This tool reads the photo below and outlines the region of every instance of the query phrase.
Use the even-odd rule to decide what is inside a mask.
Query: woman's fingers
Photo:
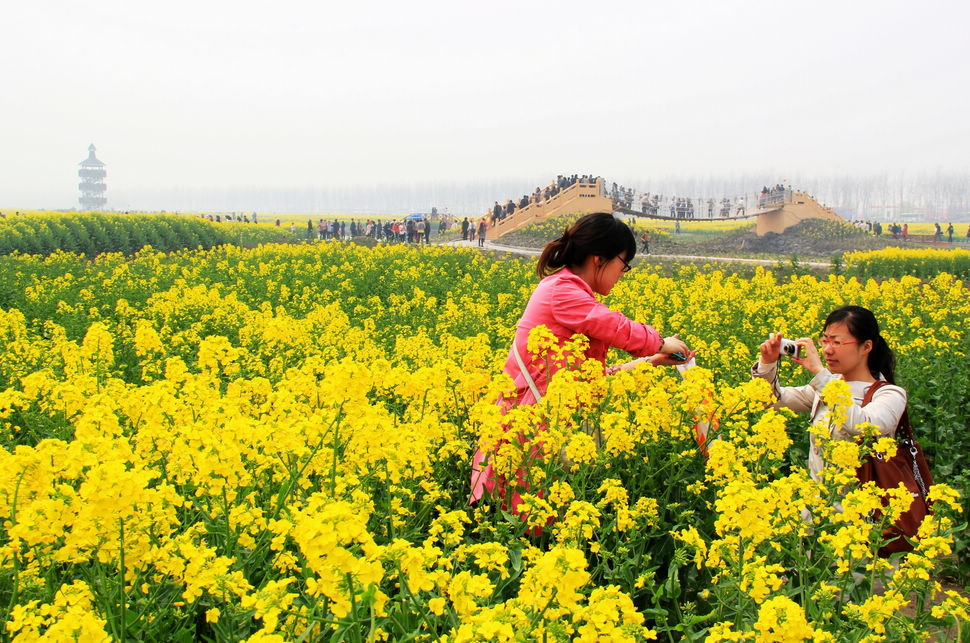
[[[820,357],[814,342],[811,338],[804,337],[796,340],[796,344],[799,348],[802,357],[797,359],[793,359],[794,362],[800,365],[813,374],[817,374],[822,369],[822,365]]]
[[[773,334],[769,335],[769,339],[764,342],[760,345],[761,362],[765,364],[775,362],[780,358],[780,346],[782,338],[782,334]]]
[[[678,352],[682,354],[685,354],[690,350],[686,343],[677,336],[677,334],[673,335],[665,338],[664,344],[665,352],[668,354]]]

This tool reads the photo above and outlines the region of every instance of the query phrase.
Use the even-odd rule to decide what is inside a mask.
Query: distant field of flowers
[[[230,222],[215,224],[201,218],[169,214],[142,215],[144,214],[29,212],[0,219],[0,255],[16,253],[47,255],[59,250],[83,254],[89,257],[108,252],[134,253],[147,246],[163,252],[197,248],[208,249],[228,243],[251,246],[261,243],[278,243],[294,241],[298,238],[286,228]]]
[[[911,276],[926,278],[945,272],[963,279],[970,278],[970,249],[939,249],[935,248],[915,249],[887,248],[879,251],[847,253],[844,257],[845,268],[848,274],[863,276],[894,277]]]
[[[0,597],[0,615],[9,639],[282,640],[615,641],[891,641],[957,637],[968,628],[968,600],[938,584],[941,570],[966,574],[967,406],[970,299],[965,284],[949,274],[863,282],[845,277],[778,279],[762,270],[749,278],[718,271],[633,269],[615,288],[610,305],[667,333],[679,332],[698,352],[698,367],[682,378],[675,370],[646,367],[607,378],[587,367],[560,371],[542,403],[500,417],[494,399],[511,384],[501,372],[516,322],[535,284],[533,261],[490,258],[470,250],[333,243],[245,248],[226,246],[166,253],[0,257]],[[881,442],[826,444],[832,465],[819,483],[803,467],[808,426],[770,407],[767,387],[746,374],[768,332],[814,337],[829,309],[850,302],[873,308],[900,360],[898,378],[910,393],[910,414],[940,483],[916,551],[894,562],[876,557],[884,526],[907,500],[894,493],[882,519],[869,520],[881,500],[872,488],[857,488],[853,473],[861,455],[889,447]],[[498,497],[469,505],[470,457],[476,446],[499,446],[498,469],[510,476],[523,469],[536,493],[527,494],[525,519],[509,514]],[[717,424],[717,438],[698,446],[693,426],[701,420]],[[835,405],[847,393],[836,385],[826,392]],[[783,364],[783,378],[796,378],[792,364]],[[815,523],[804,522],[800,509],[811,509]],[[504,442],[503,423],[519,440]]]

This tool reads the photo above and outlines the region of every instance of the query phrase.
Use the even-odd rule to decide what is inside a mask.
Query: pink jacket
[[[566,267],[542,280],[533,293],[517,326],[516,334],[504,370],[513,378],[518,394],[518,404],[532,404],[536,401],[520,369],[512,351],[518,350],[540,393],[544,395],[548,384],[546,362],[534,360],[527,350],[529,332],[537,326],[544,325],[556,336],[561,346],[575,334],[581,334],[589,338],[589,346],[585,354],[586,359],[595,359],[604,364],[610,346],[619,348],[636,357],[652,355],[659,351],[663,341],[657,331],[649,325],[633,321],[598,301],[589,285]],[[557,365],[551,365],[549,376],[555,371]]]

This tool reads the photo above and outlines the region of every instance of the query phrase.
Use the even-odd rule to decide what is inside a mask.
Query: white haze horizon
[[[821,2],[805,5],[756,1],[740,4],[690,0],[679,3],[498,2],[481,5],[442,2],[285,3],[173,1],[160,6],[109,0],[89,5],[53,0],[5,7],[8,29],[0,43],[3,132],[0,136],[0,209],[74,209],[78,204],[77,171],[91,143],[106,166],[108,210],[394,213],[444,208],[456,214],[476,214],[496,200],[515,198],[564,174],[594,174],[641,191],[709,196],[753,191],[784,179],[830,205],[913,204],[966,211],[970,181],[970,88],[966,72],[970,43],[963,32],[970,6],[959,2]]]
[[[216,189],[146,190],[136,192],[142,207],[120,207],[109,202],[108,209],[116,211],[219,212],[275,214],[303,214],[394,215],[430,211],[433,206],[440,212],[462,216],[477,216],[488,210],[495,201],[516,200],[549,183],[553,177],[539,177],[533,181],[520,179],[438,182],[419,182],[398,185],[382,183],[335,186],[297,186],[290,188],[258,188],[243,186]],[[781,184],[812,195],[824,204],[835,207],[846,216],[891,220],[894,214],[916,214],[927,220],[970,220],[970,178],[960,174],[886,174],[866,176],[786,177],[771,175],[768,180],[761,180],[768,172],[748,175],[642,179],[628,178],[617,181],[620,186],[662,195],[667,199],[674,194],[698,199],[729,197],[733,203],[737,196],[746,194],[750,200],[762,185]],[[608,189],[615,177],[603,177]],[[120,202],[127,195],[122,193],[114,196]]]

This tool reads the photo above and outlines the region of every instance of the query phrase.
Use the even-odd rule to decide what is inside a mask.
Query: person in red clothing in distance
[[[562,346],[578,333],[589,339],[583,359],[599,361],[607,374],[616,371],[612,368],[607,371],[605,361],[609,347],[616,347],[657,366],[681,364],[695,356],[685,342],[674,335],[663,337],[650,325],[632,320],[599,301],[595,295],[607,296],[618,281],[630,268],[637,249],[636,238],[628,226],[610,213],[593,213],[582,217],[559,237],[545,246],[537,262],[537,273],[540,280],[516,326],[516,332],[504,369],[514,382],[515,395],[498,401],[505,410],[517,405],[535,404],[545,394],[549,380],[562,365],[550,364],[527,351],[530,330],[544,324]],[[514,514],[520,501],[519,491],[528,487],[505,480],[495,474],[489,461],[490,455],[477,450],[473,458],[470,502],[475,503],[488,490],[492,495],[501,497]]]

